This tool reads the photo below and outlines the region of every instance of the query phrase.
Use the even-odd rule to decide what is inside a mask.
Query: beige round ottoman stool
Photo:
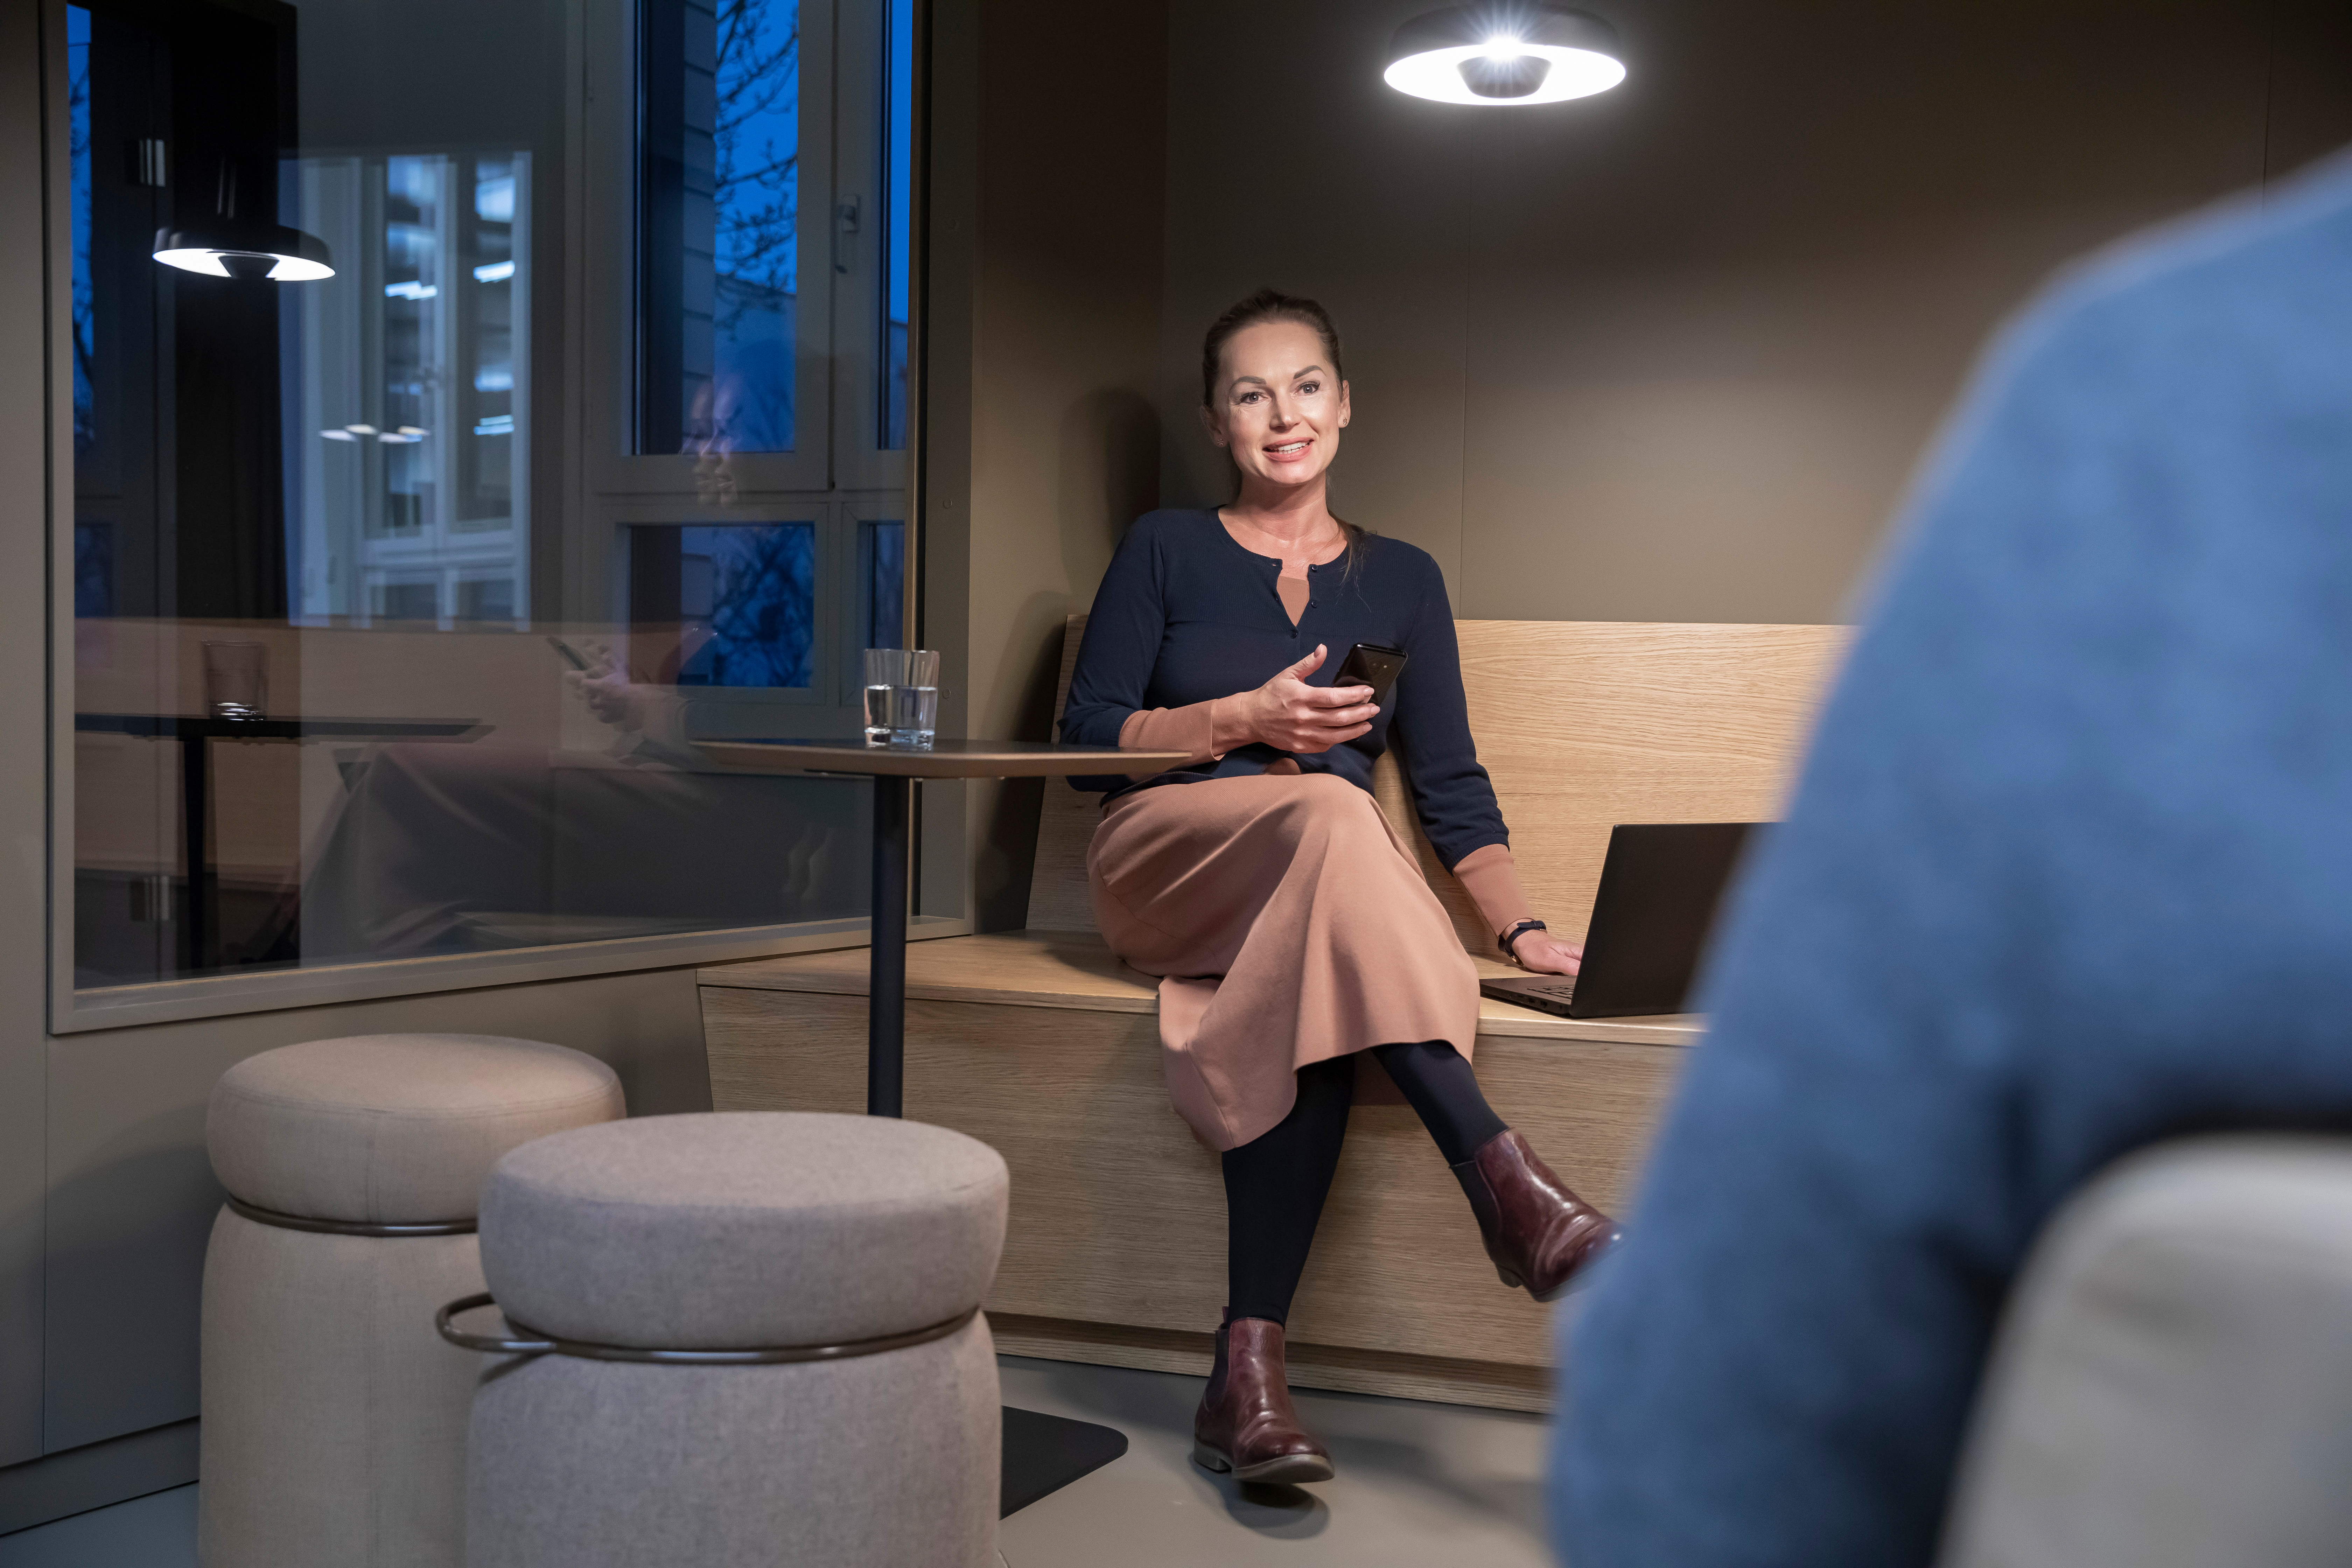
[[[992,1342],[979,1307],[997,1265],[1006,1223],[1007,1169],[997,1152],[960,1132],[893,1119],[818,1114],[727,1113],[647,1118],[556,1135],[505,1156],[484,1188],[481,1237],[484,1269],[506,1321],[504,1334],[465,1332],[498,1321],[467,1302],[442,1320],[452,1336],[475,1347],[530,1353],[484,1378],[473,1402],[467,1558],[471,1568],[719,1568],[777,1563],[828,1568],[995,1568],[1002,1415]]]
[[[329,1563],[434,1568],[463,1563],[465,1439],[470,1401],[484,1362],[446,1345],[433,1331],[434,1311],[453,1296],[483,1289],[474,1226],[481,1184],[501,1154],[532,1139],[624,1115],[622,1089],[609,1067],[576,1050],[525,1040],[460,1035],[392,1035],[322,1040],[266,1051],[230,1068],[211,1095],[206,1131],[212,1165],[230,1196],[211,1234],[203,1285],[199,1560],[209,1568],[319,1568]]]

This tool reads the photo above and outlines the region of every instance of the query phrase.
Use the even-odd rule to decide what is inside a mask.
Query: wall
[[[1262,283],[1324,299],[1346,334],[1355,412],[1334,483],[1340,515],[1432,551],[1465,617],[1816,622],[1840,618],[1911,470],[1990,329],[2061,261],[2133,228],[2283,172],[2352,133],[2352,10],[2305,0],[1947,0],[1896,5],[1879,0],[1646,0],[1595,6],[1620,21],[1633,75],[1612,94],[1528,111],[1459,108],[1405,99],[1379,80],[1388,35],[1426,0],[1189,0],[1171,14],[1165,330],[1162,345],[1163,489],[1171,504],[1213,504],[1231,494],[1223,459],[1195,433],[1199,332],[1223,307]]]
[[[41,1453],[41,1309],[45,1282],[44,1152],[47,860],[45,851],[46,749],[29,739],[45,733],[47,722],[46,683],[31,678],[0,682],[0,725],[16,742],[0,749],[0,1468],[33,1459]],[[19,243],[0,247],[0,637],[13,668],[34,672],[46,668],[47,477],[54,449],[45,416],[50,365],[43,316],[44,273],[71,263],[64,236],[51,236],[45,248]],[[13,236],[27,232],[22,216],[39,213],[44,180],[41,127],[45,82],[34,0],[0,0],[0,206]]]
[[[977,736],[1048,739],[1063,617],[1086,606],[1127,522],[1155,504],[1160,462],[1156,387],[1160,327],[1166,12],[1158,2],[1093,7],[1075,28],[1067,7],[1027,0],[943,0],[936,6],[931,379],[927,408],[927,640],[948,652],[950,716]],[[1041,782],[1028,781],[968,791],[980,917],[985,929],[1023,924]]]

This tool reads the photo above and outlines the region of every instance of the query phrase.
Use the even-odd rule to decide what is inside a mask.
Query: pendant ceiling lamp
[[[243,226],[217,223],[157,230],[152,253],[155,261],[192,272],[235,279],[263,279],[280,282],[314,280],[334,276],[331,255],[324,241],[301,231],[279,226]]]
[[[152,252],[154,261],[187,271],[218,277],[285,282],[322,279],[335,275],[326,242],[300,230],[276,224],[245,219],[236,215],[236,180],[234,163],[224,158],[214,217],[157,229]]]
[[[1440,102],[1495,106],[1538,105],[1587,97],[1615,87],[1626,77],[1614,28],[1590,13],[1548,4],[1506,4],[1455,7],[1429,13],[1405,23],[1395,34],[1384,79],[1389,86],[1410,95]]]

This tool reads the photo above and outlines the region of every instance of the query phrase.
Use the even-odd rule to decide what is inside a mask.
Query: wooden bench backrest
[[[1559,935],[1581,940],[1613,824],[1770,820],[1778,817],[1821,700],[1852,632],[1839,626],[1463,621],[1457,624],[1471,726],[1511,834],[1514,856],[1535,908]],[[1098,812],[1096,798],[1049,780],[1042,810],[1028,923],[1033,930],[1093,930],[1083,862]],[[1493,957],[1493,938],[1421,834],[1393,752],[1377,764],[1374,789],[1474,953]],[[1068,619],[1055,708],[1058,725],[1086,616]]]

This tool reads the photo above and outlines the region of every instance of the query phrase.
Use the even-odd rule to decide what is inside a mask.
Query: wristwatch
[[[1506,958],[1511,962],[1517,963],[1512,945],[1517,938],[1530,931],[1549,931],[1545,921],[1534,919],[1527,919],[1515,923],[1499,934],[1498,944]]]

